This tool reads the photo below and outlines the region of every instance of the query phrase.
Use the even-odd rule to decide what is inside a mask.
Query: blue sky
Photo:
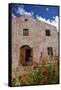
[[[45,22],[50,23],[56,26],[57,27],[59,15],[59,7],[57,6],[49,6],[45,5],[47,6],[39,5],[32,5],[28,4],[30,5],[26,4],[12,4],[12,16],[14,17],[24,15],[28,15],[43,21],[47,21]]]

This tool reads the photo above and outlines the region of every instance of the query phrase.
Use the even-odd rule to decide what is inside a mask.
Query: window
[[[48,55],[53,55],[53,51],[52,47],[48,47],[47,50],[48,51]]]
[[[45,34],[46,32],[46,36],[50,36],[50,30],[46,29]]]
[[[28,36],[29,34],[29,29],[23,29],[23,34],[24,36]]]
[[[24,20],[27,21],[27,19]]]

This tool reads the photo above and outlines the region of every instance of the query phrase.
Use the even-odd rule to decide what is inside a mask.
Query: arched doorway
[[[33,63],[33,48],[29,47],[31,46],[25,45],[21,47],[19,51],[19,64],[21,64],[25,66],[28,65],[32,65]]]

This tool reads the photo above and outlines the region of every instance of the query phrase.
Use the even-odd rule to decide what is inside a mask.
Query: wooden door
[[[19,58],[19,63],[23,65],[25,64],[25,48],[20,48],[19,55],[20,55]]]
[[[31,66],[33,63],[33,48],[31,48],[30,51],[29,63]]]
[[[25,66],[26,65],[32,65],[33,63],[33,48],[29,48],[30,51],[29,52],[30,55],[28,57],[25,55],[27,55],[26,52],[26,48],[24,47],[22,48],[20,48],[19,53],[19,66],[21,64]],[[26,60],[26,57],[29,59],[30,60]]]

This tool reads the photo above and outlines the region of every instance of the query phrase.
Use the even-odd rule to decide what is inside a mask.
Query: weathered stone
[[[33,18],[29,16],[19,16],[21,17],[12,18],[12,64],[16,66],[18,65],[19,61],[19,48],[23,46],[24,45],[29,45],[32,49],[33,47],[33,60],[34,60],[38,63],[40,60],[41,53],[42,51],[45,56],[48,56],[47,47],[52,47],[53,49],[53,55],[57,55],[58,57],[58,33],[55,26],[50,25],[46,23]],[[23,29],[26,28],[24,29],[28,28],[29,30],[29,36],[24,36],[23,33]],[[51,36],[46,36],[45,31],[47,29],[49,29],[51,33]],[[25,19],[28,19],[26,22]]]

